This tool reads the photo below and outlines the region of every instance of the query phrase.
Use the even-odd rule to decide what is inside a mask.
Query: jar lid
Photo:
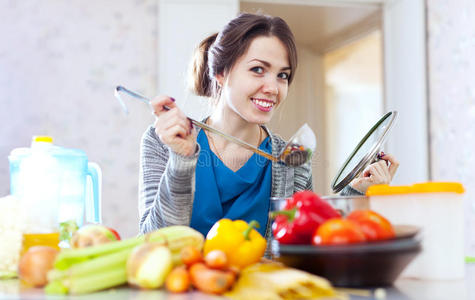
[[[402,194],[423,193],[449,193],[447,192],[454,193],[462,194],[465,192],[464,188],[462,184],[457,182],[427,182],[425,183],[420,183],[409,186],[390,186],[386,184],[384,185],[374,185],[369,187],[366,193],[367,196],[386,195]]]

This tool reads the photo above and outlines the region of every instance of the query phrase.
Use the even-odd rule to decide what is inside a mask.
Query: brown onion
[[[47,275],[48,271],[52,269],[58,250],[51,247],[45,246],[35,246],[28,249],[28,251],[24,254],[20,260],[19,265],[19,276],[21,280],[30,285],[37,287],[41,287],[47,284]]]

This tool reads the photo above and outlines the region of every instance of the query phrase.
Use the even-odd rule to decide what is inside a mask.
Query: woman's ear
[[[217,74],[215,77],[217,83],[219,87],[222,87],[224,83],[225,78],[223,74]]]

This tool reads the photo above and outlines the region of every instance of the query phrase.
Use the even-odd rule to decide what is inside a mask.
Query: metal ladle
[[[314,133],[307,124],[304,124],[297,132],[287,143],[280,155],[276,156],[263,151],[252,145],[209,126],[202,122],[189,118],[188,118],[192,123],[194,125],[210,132],[216,134],[253,152],[272,161],[284,163],[286,165],[296,167],[301,165],[309,161],[316,146],[316,139]],[[121,105],[124,112],[128,114],[127,106],[121,97],[120,92],[124,92],[133,97],[143,102],[152,108],[150,99],[143,96],[120,85],[115,88],[114,94]],[[164,109],[169,110],[170,108],[164,105]]]

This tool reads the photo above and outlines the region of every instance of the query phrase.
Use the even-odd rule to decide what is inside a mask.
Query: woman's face
[[[246,53],[241,56],[227,74],[221,75],[217,75],[216,78],[221,87],[221,97],[220,101],[225,101],[224,104],[246,121],[252,123],[263,124],[269,122],[277,105],[286,98],[288,90],[288,80],[290,73],[290,67],[287,50],[282,42],[276,37],[261,36],[255,38],[251,43]]]

